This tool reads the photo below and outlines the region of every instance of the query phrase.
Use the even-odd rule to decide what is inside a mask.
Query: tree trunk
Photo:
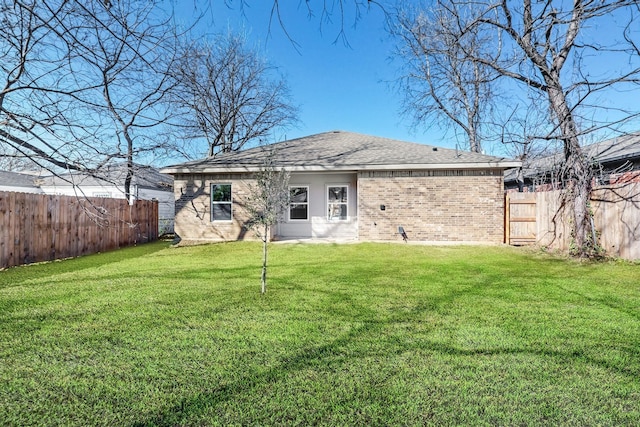
[[[129,204],[133,203],[131,191],[131,185],[133,178],[134,173],[133,154],[133,141],[130,135],[128,134],[129,130],[125,126],[124,132],[127,143],[126,172],[125,180],[124,185],[125,196]]]
[[[581,152],[579,153],[571,153],[566,160],[566,169],[571,171],[569,186],[567,190],[567,199],[571,204],[573,210],[574,230],[574,250],[576,255],[583,256],[587,256],[595,251],[598,245],[598,241],[592,241],[589,234],[591,219],[591,213],[589,209],[589,202],[592,188],[591,177],[591,171]]]
[[[470,114],[468,120],[471,124],[468,129],[468,133],[470,149],[471,152],[481,153],[481,148],[479,140],[475,126],[476,125],[472,123],[473,119]]]
[[[262,237],[263,243],[263,261],[261,279],[261,294],[266,294],[267,278],[267,263],[268,249],[267,249],[269,237],[268,236],[269,229],[268,225],[265,225],[263,239]]]
[[[565,201],[572,209],[574,223],[573,228],[574,250],[576,255],[586,256],[594,252],[599,243],[588,237],[591,220],[591,214],[589,208],[589,202],[592,188],[591,169],[579,144],[577,126],[566,99],[559,85],[553,84],[557,80],[549,78],[548,95],[552,109],[558,120],[560,131],[563,136],[565,163],[562,176],[565,181],[564,192]]]

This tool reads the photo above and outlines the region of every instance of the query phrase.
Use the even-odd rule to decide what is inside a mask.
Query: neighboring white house
[[[124,164],[116,164],[99,172],[99,177],[81,173],[71,173],[40,177],[38,183],[42,193],[49,194],[88,197],[125,198],[124,183],[126,169]],[[147,166],[136,165],[130,189],[131,195],[130,202],[137,200],[157,200],[159,215],[159,234],[172,233],[174,228],[175,205],[173,189],[173,178],[169,175],[162,174],[155,169]]]
[[[0,192],[5,191],[29,193],[42,193],[42,191],[36,183],[37,177],[31,175],[6,171],[0,171]]]

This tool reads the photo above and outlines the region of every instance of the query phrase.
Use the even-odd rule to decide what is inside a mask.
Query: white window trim
[[[310,186],[307,184],[302,184],[298,185],[294,184],[288,186],[289,192],[293,188],[306,188],[307,192],[307,202],[303,203],[294,203],[289,201],[287,212],[287,221],[290,222],[301,223],[310,221]],[[293,219],[290,217],[291,213],[291,204],[307,204],[307,219]]]
[[[334,183],[330,184],[326,184],[325,189],[325,217],[327,221],[334,222],[348,222],[349,220],[350,209],[349,205],[350,201],[350,191],[349,184],[343,183]],[[346,191],[347,199],[346,203],[341,202],[332,204],[342,204],[346,205],[347,213],[346,219],[336,218],[329,218],[329,203],[330,205],[328,189],[331,187],[345,187]]]
[[[233,220],[233,184],[230,182],[210,182],[210,211],[211,209],[210,216],[210,222],[215,223],[231,223]],[[221,185],[229,185],[231,188],[230,194],[232,199],[228,202],[213,202],[213,192],[212,188],[215,184],[216,186]],[[230,219],[219,219],[217,220],[213,218],[213,207],[214,203],[217,204],[230,204]]]

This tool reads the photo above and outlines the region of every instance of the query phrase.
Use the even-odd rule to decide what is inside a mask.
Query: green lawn
[[[581,263],[523,250],[501,247],[437,247],[394,244],[315,245],[272,245],[270,251],[270,275],[267,295],[260,297],[261,244],[237,243],[177,248],[159,243],[76,259],[0,271],[0,425],[439,425],[640,425],[640,264],[618,262]]]

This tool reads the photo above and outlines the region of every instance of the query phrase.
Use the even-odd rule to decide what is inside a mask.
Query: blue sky
[[[277,21],[270,22],[273,0],[248,0],[242,9],[243,0],[215,0],[202,2],[209,7],[200,22],[197,30],[217,34],[229,30],[247,33],[250,41],[259,45],[260,50],[287,78],[294,102],[301,107],[300,126],[289,130],[284,134],[274,134],[274,140],[290,139],[333,130],[343,130],[451,148],[466,148],[466,140],[457,140],[452,131],[436,127],[415,129],[410,127],[412,118],[400,116],[401,96],[394,83],[398,75],[399,62],[390,60],[394,45],[385,28],[384,13],[378,6],[360,8],[361,17],[356,19],[354,1],[344,1],[346,9],[344,24],[346,43],[339,37],[341,27],[339,11],[333,11],[330,22],[321,19],[322,1],[310,1],[315,16],[309,16],[305,0],[280,0],[283,22],[290,39]],[[610,105],[637,111],[637,86],[628,92],[609,93],[606,98],[597,97],[592,100],[600,105]],[[602,54],[589,58],[588,70],[597,74],[619,69],[610,65],[620,57],[608,61]],[[203,12],[198,7],[198,0],[180,5],[185,16]],[[602,40],[603,30],[613,23],[606,19],[597,26],[586,28]],[[499,144],[485,144],[486,154],[505,155],[504,147]],[[598,112],[598,119],[615,121],[615,110]],[[603,139],[614,136],[603,132],[595,136]],[[636,130],[637,120],[627,130]],[[326,1],[330,5],[340,2]]]
[[[274,21],[269,29],[272,1],[252,1],[241,10],[237,1],[232,3],[233,8],[226,7],[223,1],[214,1],[200,23],[200,27],[207,27],[211,33],[225,32],[228,28],[235,31],[245,31],[252,42],[259,44],[261,51],[287,78],[294,102],[300,106],[301,125],[285,132],[288,139],[334,130],[343,130],[403,140],[455,148],[455,142],[438,129],[412,131],[409,118],[403,119],[399,113],[401,96],[394,88],[393,82],[397,75],[397,65],[389,60],[393,44],[384,28],[384,13],[376,6],[361,9],[361,18],[356,22],[353,3],[349,2],[344,24],[347,46],[342,39],[336,40],[340,33],[339,13],[335,12],[331,16],[333,23],[320,20],[320,3],[313,2],[316,16],[309,17],[305,4],[297,1],[281,1],[284,25],[292,40],[288,38],[280,24]],[[277,135],[277,139],[284,139],[285,135]]]

